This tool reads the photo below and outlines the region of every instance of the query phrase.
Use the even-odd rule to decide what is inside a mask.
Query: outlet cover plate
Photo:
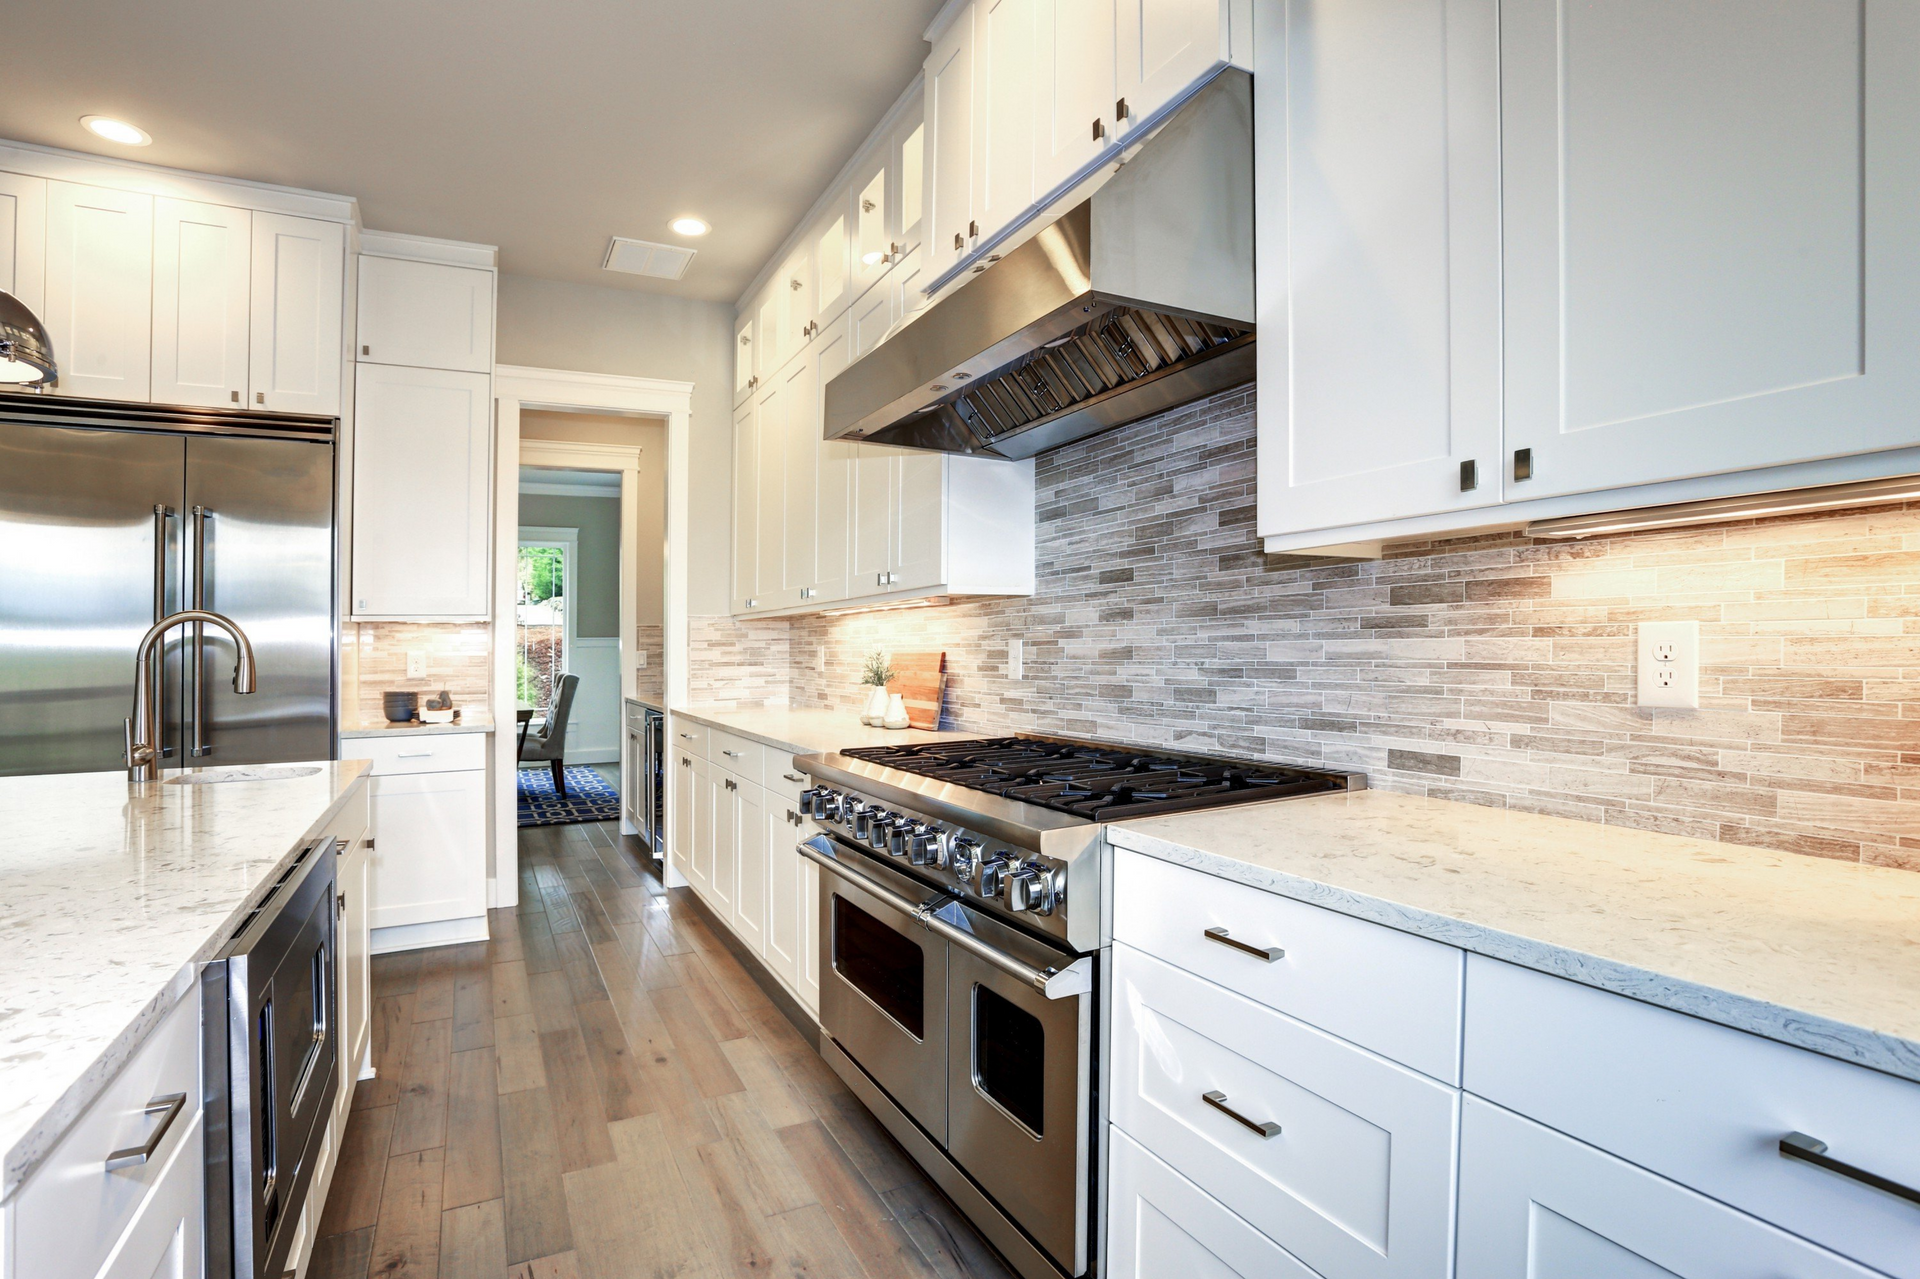
[[[1699,623],[1695,621],[1645,622],[1637,626],[1637,702],[1644,707],[1695,709],[1699,707]]]
[[[409,650],[406,656],[406,664],[407,678],[412,679],[426,678],[426,655],[424,651],[418,650]]]

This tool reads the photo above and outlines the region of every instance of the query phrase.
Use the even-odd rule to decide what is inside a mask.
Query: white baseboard
[[[476,917],[436,921],[371,929],[370,953],[377,955],[441,946],[488,940],[488,920],[484,914]]]

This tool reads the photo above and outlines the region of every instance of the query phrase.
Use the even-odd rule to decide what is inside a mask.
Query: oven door
[[[950,1049],[947,1100],[949,1154],[1071,1275],[1083,1274],[1087,1264],[1092,1086],[1093,992],[1053,998],[955,944],[950,949],[948,984]],[[1067,965],[1074,957],[1033,940],[984,915],[953,902],[939,913],[944,921],[960,925],[991,946],[1037,968]]]
[[[937,1143],[946,1143],[949,945],[908,913],[885,902],[827,864],[822,866],[820,906],[821,965],[820,1008],[823,1028]],[[829,833],[808,841],[817,851],[852,862],[853,873],[879,883],[891,892],[922,906],[934,899],[933,892],[861,853]]]

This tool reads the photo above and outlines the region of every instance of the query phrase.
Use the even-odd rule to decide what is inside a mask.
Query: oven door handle
[[[932,932],[1040,992],[1050,999],[1061,999],[1089,993],[1092,987],[1092,959],[1083,956],[1061,970],[1036,968],[930,913],[930,903],[915,903],[820,847],[826,837],[816,836],[795,846],[797,853],[866,892],[899,913],[915,919]]]

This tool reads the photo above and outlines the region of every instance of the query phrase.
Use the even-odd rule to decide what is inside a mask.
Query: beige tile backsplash
[[[490,692],[489,627],[486,623],[420,623],[382,622],[344,624],[342,640],[342,705],[357,712],[363,722],[383,721],[382,693],[408,689],[426,696],[444,689],[450,692],[455,706],[485,706]],[[426,678],[407,679],[407,652],[416,650],[426,653]]]

